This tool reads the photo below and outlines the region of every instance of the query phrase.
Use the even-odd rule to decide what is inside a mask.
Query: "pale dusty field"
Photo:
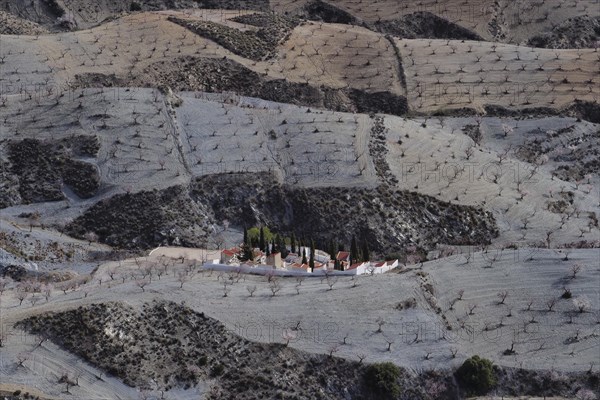
[[[504,118],[481,118],[482,140],[480,146],[474,146],[473,140],[464,133],[464,126],[478,124],[475,118],[440,118],[406,119],[386,116],[388,154],[386,158],[393,174],[397,177],[399,187],[430,195],[449,202],[487,207],[493,211],[501,233],[496,242],[498,246],[513,243],[545,243],[550,231],[550,246],[585,240],[592,242],[600,240],[600,232],[597,226],[590,226],[592,213],[600,213],[600,195],[597,178],[593,176],[579,185],[552,177],[552,170],[558,165],[553,161],[539,166],[517,159],[514,154],[533,134],[573,126],[577,121],[567,118],[547,118],[516,121]],[[565,213],[552,212],[547,208],[548,202],[556,201],[562,190],[574,192],[574,202]],[[585,123],[577,126],[574,135],[594,134],[598,129],[595,124]],[[504,138],[503,125],[514,127],[514,132]],[[579,209],[579,214],[565,215]],[[467,149],[472,150],[472,156],[467,156]],[[529,221],[524,229],[524,220]]]
[[[483,0],[468,1],[458,0],[423,0],[416,2],[409,2],[393,0],[373,0],[368,2],[361,0],[326,0],[325,2],[351,14],[361,20],[373,23],[401,18],[416,12],[429,12],[442,17],[458,25],[476,32],[486,40],[497,40],[517,44],[523,43],[531,37],[550,29],[552,26],[574,16],[581,15],[598,16],[600,12],[594,0],[574,1],[551,0],[545,1],[527,1],[523,0],[513,1],[503,0],[499,1]],[[280,12],[292,12],[310,2],[307,0],[270,0],[271,7]]]
[[[487,42],[414,39],[415,40],[395,40],[402,56],[406,75],[409,103],[414,111],[425,112],[466,107],[482,111],[484,105],[490,104],[519,109],[535,107],[561,108],[576,100],[598,101],[600,93],[598,66],[600,54],[595,49],[571,50],[550,50]]]
[[[311,352],[327,352],[335,346],[337,355],[351,359],[362,353],[368,362],[391,361],[411,369],[440,369],[458,365],[468,356],[480,354],[501,365],[562,371],[585,371],[591,367],[597,371],[600,272],[597,265],[598,249],[573,251],[566,262],[552,250],[520,249],[496,254],[497,261],[487,267],[494,253],[475,253],[466,265],[464,254],[425,263],[422,268],[412,266],[404,272],[361,278],[355,288],[349,278],[338,279],[332,290],[318,278],[304,280],[297,295],[295,279],[281,279],[283,290],[273,297],[264,278],[245,276],[232,285],[228,297],[223,297],[222,280],[229,276],[196,270],[189,275],[182,288],[175,272],[188,269],[187,263],[176,260],[167,267],[167,275],[155,275],[143,293],[129,277],[122,283],[120,274],[139,273],[149,265],[158,266],[165,258],[141,259],[103,265],[95,274],[91,282],[65,294],[56,290],[47,303],[43,298],[33,306],[26,300],[20,307],[10,288],[1,298],[2,327],[8,334],[7,344],[2,350],[3,366],[0,370],[3,382],[29,385],[53,396],[65,397],[52,379],[65,369],[82,371],[82,385],[72,389],[73,395],[88,398],[102,398],[100,394],[123,398],[132,395],[133,391],[112,378],[96,379],[101,373],[48,342],[37,347],[36,337],[10,329],[13,323],[27,316],[48,311],[58,311],[96,302],[121,301],[136,307],[156,297],[181,302],[223,322],[231,331],[252,340],[264,342],[283,342],[282,332],[299,323],[301,328],[290,346]],[[588,299],[589,307],[579,314],[572,300],[559,299],[564,285],[571,289],[574,299]],[[23,351],[32,351],[33,358],[22,367],[15,367],[15,357]],[[396,310],[398,303],[411,298],[416,298],[416,308]],[[574,279],[567,278],[574,263],[584,266]],[[450,311],[449,305],[461,288],[465,293]],[[499,305],[497,293],[504,290],[509,292],[504,304]],[[190,398],[198,392],[173,393],[175,398]],[[546,302],[552,297],[558,299],[552,311],[547,311]],[[502,354],[514,341],[516,354],[508,356]],[[255,295],[250,298],[246,286],[258,286]],[[478,304],[471,315],[465,311],[470,303]],[[384,320],[381,333],[377,332],[377,318]],[[119,271],[111,281],[109,271],[117,267]],[[529,299],[533,305],[527,311]]]

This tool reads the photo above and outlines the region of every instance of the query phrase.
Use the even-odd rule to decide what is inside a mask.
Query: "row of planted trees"
[[[302,257],[302,263],[310,265],[311,271],[315,267],[315,256],[317,244],[313,239],[298,238],[294,232],[288,237],[272,232],[267,226],[261,226],[248,229],[244,228],[244,233],[243,244],[241,248],[241,255],[243,260],[254,259],[253,249],[258,248],[268,256],[275,253],[280,253],[283,260],[291,253],[297,254]],[[354,234],[351,240],[349,255],[351,264],[357,262],[370,260],[370,252],[368,242],[364,238],[359,245]],[[344,269],[340,261],[336,259],[337,252],[345,251],[345,245],[336,241],[338,240],[331,238],[326,242],[319,242],[319,248],[327,249],[330,259],[334,261],[336,270]],[[307,255],[307,248],[311,248],[310,249]]]

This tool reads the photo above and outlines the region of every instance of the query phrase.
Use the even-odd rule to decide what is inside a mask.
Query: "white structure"
[[[327,268],[328,264],[324,264],[314,269],[314,272],[309,272],[308,265],[293,264],[288,266],[287,269],[277,269],[272,266],[266,265],[251,265],[243,264],[238,266],[221,264],[207,263],[202,267],[207,270],[265,275],[288,276],[320,276],[328,274],[334,276],[368,275],[385,273],[398,266],[398,260],[378,262],[364,262],[356,264],[346,271],[332,270]]]

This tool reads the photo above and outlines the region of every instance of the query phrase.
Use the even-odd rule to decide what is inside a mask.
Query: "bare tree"
[[[142,279],[137,279],[135,282],[136,286],[138,286],[141,290],[142,288],[142,292],[145,292],[145,285],[146,287],[149,283],[149,280],[145,278],[140,278]]]
[[[573,299],[573,302],[576,308],[578,309],[579,313],[583,313],[591,307],[591,302],[585,297],[581,297],[579,298]]]
[[[469,310],[468,314],[471,315],[475,314],[474,313],[474,311],[477,306],[477,304],[470,304],[467,306]]]
[[[382,332],[382,328],[385,323],[385,321],[382,317],[378,317],[376,320],[376,322],[378,326],[377,333],[381,333]]]
[[[339,350],[339,345],[335,344],[331,346],[330,346],[328,350],[329,354],[329,357],[332,358],[334,353],[337,353]]]
[[[253,286],[247,286],[246,288],[248,292],[250,295],[250,297],[253,297],[254,292],[257,290],[257,286],[255,285],[251,285]]]
[[[180,284],[180,289],[182,289],[184,284],[189,280],[189,277],[187,273],[183,271],[179,271],[177,275],[177,279]]]
[[[288,346],[290,341],[296,338],[296,334],[293,330],[287,329],[282,332],[282,338],[284,339],[286,346]]]
[[[22,302],[27,298],[29,293],[26,291],[17,289],[15,292],[15,297],[18,301],[19,299],[19,305],[22,305]]]
[[[3,294],[10,282],[10,279],[8,278],[0,277],[0,296]]]
[[[74,386],[76,386],[76,382],[70,377],[68,372],[63,372],[61,376],[58,381],[58,383],[62,383],[66,385],[65,392],[65,393],[70,394],[70,388]]]
[[[31,353],[29,352],[21,352],[17,354],[16,357],[17,366],[22,367],[23,367],[25,362],[29,360],[31,357]]]
[[[534,299],[529,299],[527,302],[527,306],[526,310],[529,311],[530,311],[532,306],[534,302]]]
[[[231,291],[231,290],[230,286],[234,285],[232,284],[234,283],[228,280],[224,280],[223,283],[223,297],[228,297],[228,295]]]
[[[38,296],[32,295],[29,300],[33,308],[33,305],[34,307],[39,300],[40,302],[40,297]]]
[[[387,350],[388,352],[391,351],[391,347],[394,343],[395,342],[392,338],[386,337],[385,336],[385,340],[387,344]]]
[[[547,299],[545,304],[549,312],[553,311],[553,309],[556,304],[557,300],[555,297],[550,297],[552,298]]]
[[[582,265],[580,264],[574,264],[570,269],[571,276],[570,277],[571,279],[575,279],[577,275],[581,270],[582,269]]]
[[[329,290],[332,290],[334,285],[337,283],[338,279],[337,277],[327,277],[327,285],[329,286]]]
[[[50,296],[52,296],[52,291],[54,288],[54,286],[50,283],[46,283],[42,288],[43,294],[44,292],[44,297],[46,300],[47,303],[48,301],[49,299],[50,301]]]
[[[275,279],[270,282],[269,287],[272,293],[272,297],[273,297],[282,289],[281,285],[278,280]]]
[[[497,297],[499,298],[499,304],[505,304],[505,300],[509,294],[507,290],[504,290],[497,293]]]

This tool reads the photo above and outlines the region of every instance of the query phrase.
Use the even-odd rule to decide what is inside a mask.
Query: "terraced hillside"
[[[452,399],[487,393],[502,396],[555,396],[592,400],[598,397],[598,278],[600,194],[599,16],[596,0],[495,1],[289,0],[0,0],[0,389],[0,398],[159,399]],[[201,265],[223,249],[240,245],[249,228],[262,226],[283,237],[325,249],[358,247],[373,260],[400,259],[398,268],[381,276],[257,277]],[[457,368],[474,354],[491,360],[482,363],[489,385],[470,385]]]

